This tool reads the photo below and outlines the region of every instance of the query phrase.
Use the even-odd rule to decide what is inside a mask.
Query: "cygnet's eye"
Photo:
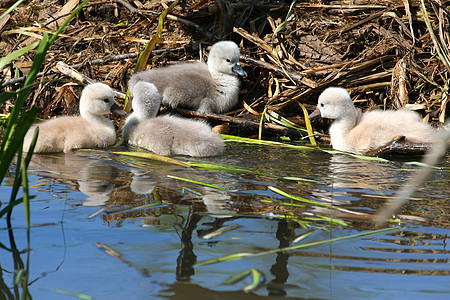
[[[229,62],[227,63],[231,62],[231,60],[227,58],[226,61],[227,62]]]
[[[106,98],[102,100],[106,103],[109,103],[109,99],[107,98]]]
[[[319,105],[322,107],[324,107],[324,104],[322,103]]]

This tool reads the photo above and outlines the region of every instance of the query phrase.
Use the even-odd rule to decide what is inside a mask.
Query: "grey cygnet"
[[[137,82],[144,81],[153,83],[157,88],[162,99],[162,104],[173,108],[180,107],[195,111],[202,114],[215,113],[223,113],[228,111],[237,103],[239,91],[240,81],[236,74],[243,77],[248,76],[239,63],[240,51],[237,45],[231,41],[221,41],[212,46],[207,63],[201,62],[185,63],[139,72],[133,75],[129,81],[129,89],[134,97],[133,89]]]
[[[194,120],[168,115],[160,116],[156,117],[161,104],[161,100],[157,88],[152,84],[144,81],[140,81],[134,85],[133,91],[134,97],[132,103],[133,111],[126,120],[122,132],[123,138],[131,144],[151,151],[159,155],[169,156],[174,155],[184,155],[200,157],[214,156],[221,155],[225,148],[224,143],[221,137],[213,131],[209,125],[202,121]]]

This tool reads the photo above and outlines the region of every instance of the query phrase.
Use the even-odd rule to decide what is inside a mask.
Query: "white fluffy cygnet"
[[[156,117],[161,103],[160,97],[157,88],[152,84],[144,81],[140,81],[134,85],[133,91],[134,97],[132,102],[133,112],[127,119],[122,130],[123,138],[131,144],[151,151],[159,155],[169,156],[174,155],[184,155],[201,157],[222,155],[224,149],[224,143],[222,139],[218,134],[214,133],[209,125],[202,121],[194,120],[167,115]]]
[[[28,151],[32,139],[36,128],[39,127],[39,134],[34,151],[36,153],[43,153],[68,152],[74,149],[98,147],[106,147],[115,143],[116,139],[116,132],[113,123],[102,115],[113,112],[122,115],[127,115],[124,111],[120,109],[114,100],[114,92],[108,85],[101,83],[93,83],[86,86],[83,90],[80,99],[80,116],[64,116],[49,120],[32,126],[28,131],[24,139],[24,143],[23,147],[24,151]]]
[[[162,99],[162,104],[174,108],[179,107],[196,111],[201,114],[214,113],[223,113],[228,111],[237,103],[240,83],[239,79],[236,75],[244,77],[247,75],[239,63],[240,51],[237,45],[231,41],[222,41],[213,45],[210,52],[207,64],[202,62],[184,63],[140,72],[133,75],[129,81],[129,89],[134,97],[133,90],[137,82],[144,81],[153,83],[157,88]]]
[[[376,110],[358,114],[352,102],[349,94],[345,89],[337,87],[330,87],[323,91],[319,97],[317,109],[308,117],[311,119],[319,115],[325,118],[334,120],[330,128],[331,143],[334,149],[357,154],[364,154],[387,145],[395,139],[405,136],[405,141],[412,143],[431,144],[435,142],[437,138],[437,132],[430,125],[425,123],[420,120],[420,116],[416,113],[406,109],[382,111]]]

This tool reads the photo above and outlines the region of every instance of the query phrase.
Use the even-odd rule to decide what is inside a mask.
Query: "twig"
[[[357,10],[378,9],[386,9],[387,7],[388,6],[376,5],[343,5],[339,4],[339,5],[318,4],[296,4],[295,6],[296,8],[309,9],[330,9],[351,10]]]
[[[169,14],[166,16],[168,20],[177,21],[184,24],[195,28],[198,32],[202,34],[214,43],[218,41],[219,39],[212,33],[203,27],[191,21],[178,17],[174,15]]]
[[[109,56],[102,58],[97,59],[90,61],[84,61],[86,62],[70,65],[71,68],[77,69],[86,65],[97,65],[109,62],[123,60],[139,56],[139,53],[129,53],[131,54],[126,54],[114,56]],[[8,79],[3,82],[1,86],[3,87],[19,83],[24,81],[28,76],[18,77],[19,78]],[[177,51],[184,50],[186,47],[176,47],[178,48],[158,49],[151,52],[157,54],[170,51]],[[56,74],[56,72],[52,70],[47,71],[38,73],[37,78]]]
[[[58,62],[56,65],[56,69],[61,73],[65,75],[78,81],[83,84],[89,84],[94,82],[94,80],[83,74],[79,72],[73,68],[62,62]],[[118,91],[114,91],[115,94],[123,98],[125,98],[125,94],[121,92]]]
[[[73,68],[66,64],[60,61],[56,65],[56,69],[61,73],[80,82],[80,83],[87,84],[95,82],[90,78],[82,74]]]
[[[96,65],[112,61],[115,61],[136,57],[140,54],[136,53],[130,53],[132,54],[127,54],[114,56],[110,56],[103,58],[97,59],[92,61],[88,61],[81,63],[76,64],[74,65],[70,65],[71,68],[77,69],[85,65]],[[24,77],[20,77],[6,80],[2,83],[2,87],[3,87],[19,83],[24,81],[28,77],[26,76],[22,76]],[[36,78],[39,78],[45,76],[53,75],[57,73],[53,70],[49,70],[47,71],[38,73]]]
[[[246,57],[241,57],[241,60],[247,63],[251,64],[274,71],[282,75],[285,75],[285,71],[273,65],[266,62],[261,61]],[[315,88],[317,85],[315,82],[304,77],[300,74],[295,72],[290,72],[286,71],[289,75],[292,78],[297,82],[299,82],[311,88]]]
[[[134,7],[126,1],[124,0],[116,0],[116,2],[120,3],[122,5],[130,11],[130,12],[138,14],[144,17],[145,17],[145,14],[140,10]],[[153,16],[157,16],[159,14],[153,13],[152,14]]]
[[[210,120],[229,123],[253,129],[258,130],[260,125],[259,122],[254,121],[246,119],[222,115],[212,114],[200,114],[195,112],[177,108],[171,111],[186,117]],[[264,123],[264,128],[278,132],[280,134],[298,138],[305,136],[300,131],[282,126],[270,123]],[[171,110],[169,107],[167,110]]]
[[[371,15],[364,19],[343,29],[341,32],[341,34],[343,34],[356,28],[374,19],[381,17],[384,13],[386,11],[382,11]]]
[[[203,27],[193,22],[176,16],[169,13],[166,17],[167,19],[172,21],[176,21],[195,28],[196,30],[205,36],[214,43],[218,41],[219,39],[212,33],[207,30]],[[152,16],[156,16],[157,14],[150,12],[145,12],[132,6],[132,5],[127,2],[123,0],[115,0],[119,3],[132,12],[140,15],[144,17],[147,15],[145,14],[151,14]]]

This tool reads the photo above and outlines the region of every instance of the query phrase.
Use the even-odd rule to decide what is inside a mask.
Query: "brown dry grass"
[[[423,1],[363,1],[300,1],[294,4],[292,17],[281,30],[277,30],[288,14],[290,0],[280,4],[276,1],[229,1],[187,0],[180,3],[165,20],[162,38],[149,60],[147,68],[156,67],[176,62],[199,59],[200,55],[207,56],[207,47],[218,40],[233,40],[241,46],[243,68],[250,74],[243,81],[239,104],[229,116],[258,121],[264,108],[275,111],[302,126],[303,112],[292,99],[298,100],[312,109],[321,90],[330,85],[345,87],[350,90],[359,107],[364,109],[409,107],[420,112],[426,120],[435,124],[443,123],[448,113],[447,103],[450,67],[446,61],[450,58],[449,17],[448,1],[424,1],[425,9],[421,5]],[[90,79],[107,83],[117,90],[125,93],[128,79],[136,64],[138,54],[157,29],[159,15],[174,1],[91,0],[71,23],[50,49],[39,83],[29,96],[28,104],[43,107],[41,118],[48,118],[55,115],[76,113],[81,86],[79,81],[62,73],[57,68],[58,61],[65,63]],[[80,1],[26,1],[0,23],[0,57],[39,40],[43,31],[53,32]],[[2,90],[16,89],[21,83],[20,79],[11,80],[16,67],[24,77],[33,60],[33,51],[15,61],[15,65],[1,69]],[[14,1],[0,1],[1,13]],[[12,100],[0,108],[5,115],[13,104]],[[238,132],[244,135],[255,135],[255,129]],[[213,123],[234,122],[233,119],[221,119]],[[424,16],[425,10],[429,15],[429,27]]]

